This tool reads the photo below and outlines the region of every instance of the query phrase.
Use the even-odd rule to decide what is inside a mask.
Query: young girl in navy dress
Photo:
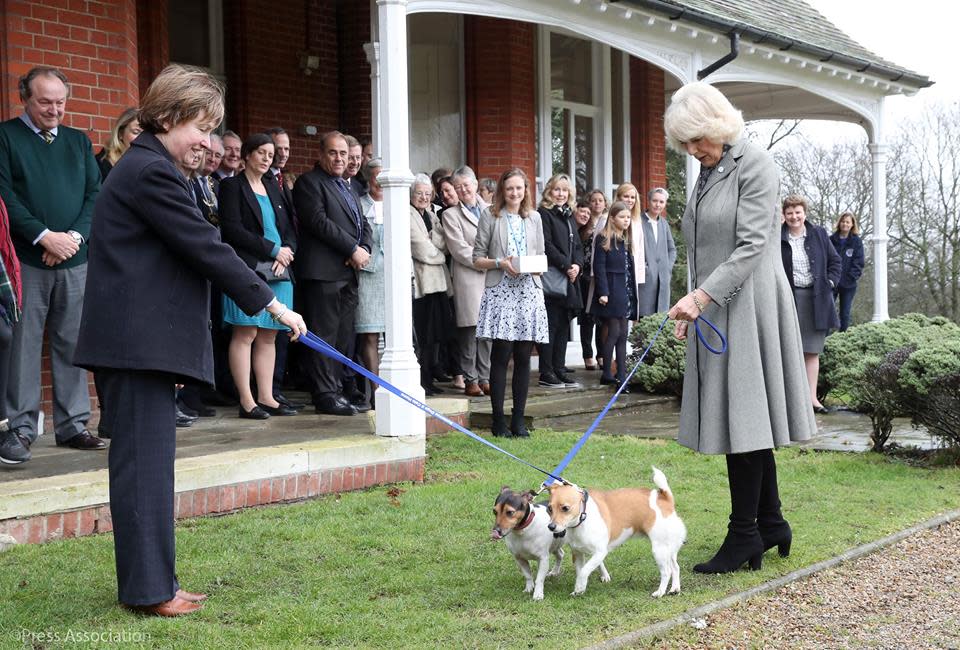
[[[607,220],[600,235],[596,238],[593,259],[593,272],[595,280],[595,304],[592,311],[599,319],[608,332],[603,344],[603,372],[600,383],[617,386],[624,381],[626,369],[626,343],[630,316],[636,313],[636,286],[628,230],[631,223],[631,211],[623,202],[617,202],[611,206]],[[617,378],[611,375],[614,348],[616,352]]]

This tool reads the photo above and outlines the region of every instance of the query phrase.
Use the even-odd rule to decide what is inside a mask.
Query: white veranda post
[[[380,67],[379,115],[381,120],[379,149],[384,165],[378,179],[383,187],[384,201],[385,303],[386,311],[386,346],[380,369],[383,378],[421,401],[426,398],[419,381],[419,366],[413,349],[411,272],[412,268],[409,223],[409,189],[413,180],[409,159],[409,140],[406,0],[377,0]],[[382,436],[425,436],[425,414],[381,387],[376,391],[376,433]]]
[[[886,211],[886,177],[887,145],[877,138],[875,142],[870,143],[869,148],[871,153],[873,198],[873,231],[872,236],[874,264],[874,304],[873,321],[884,321],[889,319],[888,304],[888,276],[887,245],[888,241]]]

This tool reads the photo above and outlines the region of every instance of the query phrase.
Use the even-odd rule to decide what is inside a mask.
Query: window
[[[225,78],[223,47],[222,0],[168,0],[168,25],[170,61],[203,68],[221,80]]]

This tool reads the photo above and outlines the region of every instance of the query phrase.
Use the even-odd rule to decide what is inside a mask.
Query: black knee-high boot
[[[749,561],[750,569],[757,570],[761,568],[763,552],[763,541],[758,531],[756,519],[763,471],[762,459],[758,452],[726,455],[731,502],[731,512],[727,535],[716,555],[709,561],[695,566],[694,571],[701,573],[723,573],[735,571]]]
[[[773,450],[766,450],[762,456],[763,472],[757,514],[757,524],[758,530],[763,540],[764,552],[777,545],[780,557],[789,557],[792,540],[792,532],[789,524],[782,516],[778,487],[776,465]]]

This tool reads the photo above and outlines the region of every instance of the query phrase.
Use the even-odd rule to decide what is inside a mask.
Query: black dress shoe
[[[256,405],[249,411],[245,411],[241,404],[238,414],[241,419],[264,420],[270,418],[270,413],[269,413],[258,405]]]
[[[618,383],[616,379],[612,378],[601,377],[600,382],[601,385],[617,385]]]
[[[198,396],[192,392],[181,394],[178,398],[177,403],[179,408],[188,416],[207,417],[212,417],[216,415],[216,411],[211,406],[204,404]]]
[[[444,393],[444,389],[441,388],[432,383],[423,387],[426,395],[431,396]]]
[[[297,410],[278,402],[278,407],[273,407],[258,403],[258,407],[271,416],[293,416],[298,414]]]
[[[182,399],[177,399],[177,408],[182,414],[186,416],[197,420],[200,416],[198,411],[188,406]]]
[[[57,446],[63,446],[81,450],[101,450],[105,449],[107,445],[104,441],[85,430],[77,435],[63,442],[56,442]]]
[[[451,382],[453,377],[442,372],[434,374],[434,380],[444,383]]]
[[[319,399],[316,405],[316,412],[320,414],[324,414],[344,416],[352,416],[358,413],[357,409],[340,395],[326,396]]]
[[[296,410],[300,410],[306,407],[306,403],[292,401],[280,392],[274,394],[274,399],[280,404]]]
[[[176,410],[176,422],[178,427],[188,427],[192,425],[198,418],[197,416],[191,416],[185,413],[178,407]]]

